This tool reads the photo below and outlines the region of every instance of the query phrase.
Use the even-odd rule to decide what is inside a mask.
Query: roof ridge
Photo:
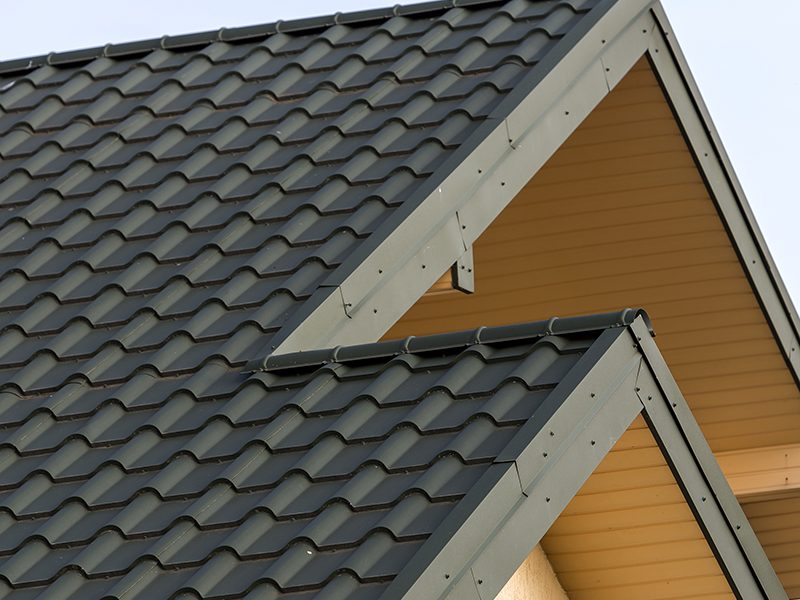
[[[215,42],[227,42],[240,43],[280,33],[291,33],[310,32],[339,24],[344,25],[355,24],[366,25],[398,16],[419,16],[428,13],[442,13],[453,8],[476,6],[490,6],[504,3],[508,0],[435,0],[408,4],[397,4],[390,8],[378,8],[285,20],[279,20],[269,23],[228,28],[224,27],[214,30],[148,39],[44,54],[0,61],[0,75],[26,74],[42,66],[73,66],[89,62],[98,58],[129,58],[146,54],[156,49],[173,50],[187,50]]]
[[[343,363],[382,358],[404,354],[411,354],[466,347],[478,344],[493,344],[542,338],[551,335],[564,335],[573,333],[594,331],[629,326],[638,316],[642,317],[651,335],[655,335],[648,313],[642,308],[626,308],[616,312],[567,317],[551,317],[550,319],[510,325],[487,327],[452,332],[369,343],[293,352],[269,356],[249,363],[259,365],[258,370],[273,372],[311,368],[331,363]]]

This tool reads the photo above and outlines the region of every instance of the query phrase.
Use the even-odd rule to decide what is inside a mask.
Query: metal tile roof
[[[248,376],[228,373],[186,385],[171,380],[175,391],[166,398],[148,394],[152,375],[138,375],[128,394],[58,394],[6,404],[0,478],[0,597],[165,598],[276,597],[375,598],[384,590],[513,439],[515,444],[537,432],[522,426],[546,407],[551,392],[606,328],[629,323],[634,312],[581,319],[575,318],[278,357],[263,371]]]
[[[357,14],[284,26],[191,37],[191,50],[169,41],[51,56],[46,64],[20,73],[16,62],[7,65],[0,81],[0,329],[0,389],[13,394],[57,393],[71,380],[90,391],[100,386],[122,386],[146,372],[149,380],[241,365],[265,350],[271,337],[297,309],[485,119],[512,88],[588,10],[592,2],[513,2],[484,2],[463,8],[423,7],[404,16]],[[233,43],[212,40],[246,37]],[[165,390],[150,393],[164,400]]]
[[[559,353],[534,351],[531,339],[512,350],[491,345],[390,359],[373,356],[363,363],[250,374],[242,366],[268,350],[270,338],[352,253],[445,161],[596,2],[488,2],[436,3],[113,46],[0,64],[0,531],[0,597],[230,597],[296,590],[295,596],[375,597],[486,467],[590,338],[565,336]],[[529,363],[549,376],[542,389],[526,387],[508,373]]]

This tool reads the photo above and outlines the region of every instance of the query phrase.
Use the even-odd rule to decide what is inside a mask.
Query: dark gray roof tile
[[[42,58],[0,66],[10,86],[0,92],[0,373],[0,529],[0,593],[12,598],[125,597],[375,598],[432,534],[598,335],[543,336],[499,331],[494,341],[469,345],[459,335],[397,356],[378,345],[361,360],[250,374],[242,369],[297,310],[467,138],[593,4],[516,0],[452,8],[441,6],[380,11],[288,24],[281,34],[274,25],[147,41]]]

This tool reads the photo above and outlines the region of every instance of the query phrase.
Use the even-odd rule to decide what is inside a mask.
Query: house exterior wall
[[[568,596],[564,591],[558,580],[548,559],[541,546],[537,545],[531,553],[496,597],[496,600],[568,600]]]

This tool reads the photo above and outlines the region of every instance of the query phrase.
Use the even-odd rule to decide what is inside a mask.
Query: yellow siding
[[[751,524],[757,532],[760,541],[772,564],[782,581],[790,598],[800,598],[800,545],[800,497],[785,497],[743,502],[743,508]]]
[[[639,417],[584,485],[543,539],[542,544],[560,581],[571,600],[609,600],[630,599],[665,600],[732,600],[734,596],[671,472],[643,420]]]

